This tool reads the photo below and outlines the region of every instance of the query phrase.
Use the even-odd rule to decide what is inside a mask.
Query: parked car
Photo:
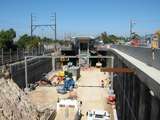
[[[87,115],[87,120],[110,120],[110,115],[107,111],[101,110],[90,110],[92,111],[88,111],[86,115]]]

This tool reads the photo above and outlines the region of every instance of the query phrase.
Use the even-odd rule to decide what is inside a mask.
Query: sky
[[[17,33],[17,37],[25,33],[30,34],[30,16],[31,12],[34,16],[34,24],[50,24],[51,20],[50,16],[52,16],[56,11],[57,17],[57,36],[62,39],[65,35],[68,36],[71,34],[72,36],[77,35],[91,36],[91,35],[95,36],[105,31],[109,34],[113,34],[121,36],[129,36],[129,23],[131,19],[135,22],[133,27],[133,31],[141,35],[149,34],[154,32],[160,29],[160,0],[0,0],[0,29],[5,29],[14,28]],[[49,28],[42,27],[35,30],[33,34],[37,35],[50,37],[54,37],[54,32]]]

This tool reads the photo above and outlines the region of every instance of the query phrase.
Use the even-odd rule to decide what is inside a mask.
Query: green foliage
[[[0,48],[11,49],[9,48],[13,49],[18,47],[19,48],[37,48],[40,46],[38,45],[47,44],[53,44],[57,43],[61,45],[67,45],[71,44],[71,41],[55,40],[48,38],[47,37],[41,38],[38,36],[32,36],[32,37],[26,34],[22,35],[14,44],[14,38],[16,37],[16,33],[14,29],[10,29],[8,30],[1,30],[0,33]],[[104,43],[118,43],[120,39],[121,40],[126,40],[126,39],[122,37],[118,37],[114,35],[108,35],[106,32],[102,32],[104,33],[100,33],[102,34],[96,38],[102,39]]]
[[[31,36],[26,35],[28,34],[23,34],[25,35],[22,35],[16,43],[19,48],[35,48],[39,46],[41,44],[42,45],[43,44],[47,44],[60,43],[61,45],[60,41],[61,42],[60,40],[53,40],[49,38],[43,37],[45,38],[41,38],[37,36],[32,36],[32,39]]]
[[[6,30],[1,30],[0,33],[0,48],[9,49],[16,49],[17,47],[20,48],[35,48],[40,46],[38,45],[47,44],[53,44],[58,43],[62,45],[63,44],[67,44],[67,42],[62,40],[54,40],[46,37],[42,38],[41,38],[38,36],[32,36],[32,37],[26,34],[22,35],[14,44],[14,38],[16,38],[16,34],[15,30],[11,28],[12,29]]]
[[[19,48],[26,48],[26,45],[29,44],[29,40],[32,39],[26,34],[24,34],[24,35],[20,37],[18,41],[16,43]]]
[[[134,39],[139,39],[140,37],[138,34],[134,33],[133,32],[131,38]]]
[[[0,33],[0,48],[8,49],[13,48],[15,47],[13,39],[16,37],[16,32],[12,29],[8,29],[10,30],[1,30]]]
[[[73,75],[70,71],[68,74],[68,77],[72,78]]]
[[[122,41],[127,42],[129,41],[129,37],[120,37],[120,40],[124,40]]]
[[[64,74],[67,75],[68,75],[69,72],[68,71],[64,71]]]
[[[121,40],[121,38],[114,35],[107,35],[106,31],[105,33],[104,31],[102,34],[101,32],[100,39],[104,41],[103,42],[107,44],[112,43],[117,43],[120,38]]]
[[[32,38],[26,34],[25,34],[23,35],[22,35],[16,43],[19,48],[27,48],[38,47],[39,41],[40,43],[40,38],[35,36],[32,37]]]

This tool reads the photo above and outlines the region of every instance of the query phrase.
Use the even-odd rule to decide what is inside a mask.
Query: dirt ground
[[[38,107],[41,108],[47,108],[49,106],[55,106],[55,105],[57,101],[58,95],[55,87],[41,86],[42,87],[37,87],[36,90],[30,92],[29,95],[30,98],[32,103]]]
[[[111,119],[113,120],[113,116],[112,109],[111,105],[108,105],[106,101],[107,92],[107,88],[106,87],[104,88],[101,87],[101,80],[105,80],[105,84],[107,87],[108,80],[105,78],[107,78],[107,74],[102,73],[99,69],[93,68],[92,70],[82,71],[81,72],[81,77],[78,82],[79,86],[77,90],[78,95],[80,100],[82,100],[83,104],[81,109],[84,116],[83,115],[82,120],[87,120],[86,116],[86,112],[89,110],[96,109],[109,111],[107,112],[111,113]]]
[[[82,108],[81,106],[82,113],[84,116],[83,115],[82,120],[87,120],[86,116],[86,112],[89,110],[96,109],[105,110],[111,113],[111,120],[113,120],[113,116],[112,109],[111,105],[108,105],[106,99],[107,93],[107,89],[106,87],[104,88],[101,87],[101,80],[105,80],[105,83],[107,87],[108,80],[106,80],[107,76],[107,74],[105,74],[102,72],[100,72],[100,69],[94,68],[90,69],[92,70],[81,70],[81,76],[79,80],[78,81],[78,87],[76,91],[77,91],[78,99],[82,101]],[[68,97],[68,93],[65,95],[57,94],[56,89],[55,87],[37,87],[36,90],[33,91],[29,93],[30,98],[32,103],[40,107],[45,107],[49,105],[53,105],[52,106],[56,104],[58,98],[64,98]]]

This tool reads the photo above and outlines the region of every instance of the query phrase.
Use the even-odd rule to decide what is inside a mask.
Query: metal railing
[[[18,48],[15,50],[10,49],[6,50],[2,48],[0,48],[0,66],[7,64],[13,63],[16,62],[23,60],[24,60],[25,56],[33,56],[42,55],[54,52],[56,50],[52,49],[45,49],[42,47],[38,47],[40,48],[23,49]]]

